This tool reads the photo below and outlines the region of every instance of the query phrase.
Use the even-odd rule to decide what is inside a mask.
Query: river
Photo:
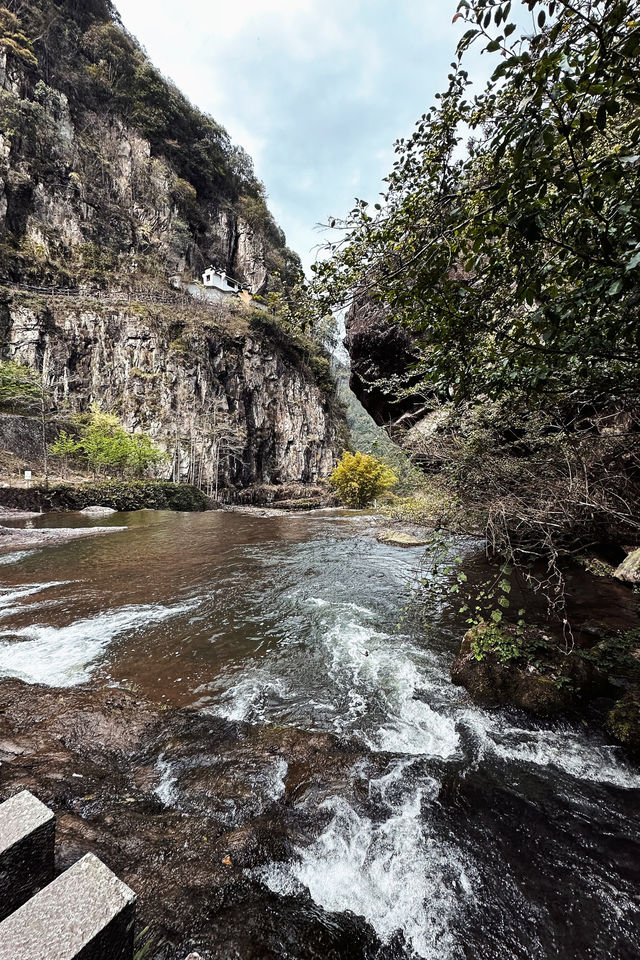
[[[383,945],[381,957],[469,960],[635,960],[640,954],[638,806],[640,775],[603,736],[578,723],[534,723],[515,711],[485,711],[472,705],[465,692],[449,683],[449,670],[465,625],[436,583],[425,585],[419,606],[410,602],[418,580],[425,577],[424,548],[400,549],[376,542],[368,517],[336,514],[264,516],[235,513],[179,514],[143,511],[112,516],[106,523],[129,526],[126,532],[0,558],[0,675],[58,687],[113,685],[135,690],[148,699],[258,726],[327,732],[355,745],[357,757],[345,775],[298,794],[295,803],[315,827],[288,860],[261,867],[261,883],[279,898],[307,893],[322,910],[363,916]],[[250,791],[278,802],[278,783],[287,773],[278,767],[265,774],[258,763]],[[166,805],[180,802],[170,758],[158,768],[157,794]],[[479,544],[459,538],[448,546],[471,574],[478,563]],[[68,515],[37,520],[44,524],[88,523]]]

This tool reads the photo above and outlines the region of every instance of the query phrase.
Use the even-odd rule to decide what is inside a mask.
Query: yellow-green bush
[[[379,496],[397,483],[397,476],[384,462],[373,456],[358,452],[354,454],[344,452],[340,461],[330,477],[330,481],[342,503],[352,508],[365,508]]]

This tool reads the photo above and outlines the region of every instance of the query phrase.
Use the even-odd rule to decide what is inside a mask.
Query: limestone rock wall
[[[43,302],[22,297],[19,303],[9,300],[4,306],[2,327],[8,336],[3,355],[43,371],[53,408],[66,422],[75,413],[84,412],[96,401],[102,409],[115,411],[129,430],[144,429],[168,451],[168,462],[159,472],[168,478],[177,474],[207,486],[215,484],[216,473],[222,486],[242,487],[254,483],[312,482],[329,475],[339,451],[340,420],[333,411],[332,396],[319,387],[310,369],[284,345],[248,328],[235,334],[203,323],[201,317],[160,314],[152,309],[141,315],[134,308],[53,301]]]
[[[0,241],[16,252],[0,261],[0,281],[75,285],[86,277],[90,282],[125,283],[130,279],[148,280],[151,264],[156,273],[155,281],[166,284],[168,276],[178,276],[186,283],[199,276],[213,262],[258,293],[266,291],[270,277],[269,266],[285,243],[282,233],[270,237],[243,217],[240,204],[221,188],[218,194],[203,200],[139,131],[110,111],[98,111],[76,105],[73,111],[64,91],[48,84],[0,45]]]

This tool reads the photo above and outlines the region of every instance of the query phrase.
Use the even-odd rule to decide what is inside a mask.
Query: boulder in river
[[[433,538],[415,536],[415,535],[406,531],[398,530],[390,530],[386,529],[377,534],[377,540],[384,544],[406,548],[413,547],[426,546],[431,542]]]
[[[79,511],[84,515],[100,517],[111,515],[117,512],[115,509],[106,506],[98,505],[90,505]]]

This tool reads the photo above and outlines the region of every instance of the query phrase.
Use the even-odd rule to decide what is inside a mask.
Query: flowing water
[[[423,549],[401,550],[375,542],[367,517],[331,515],[261,517],[234,513],[180,514],[145,512],[113,516],[108,522],[129,527],[126,532],[2,558],[0,569],[0,674],[61,687],[90,683],[129,686],[152,700],[184,706],[257,725],[329,732],[358,747],[347,777],[301,795],[296,802],[316,827],[290,860],[262,868],[262,881],[276,896],[308,895],[325,910],[365,917],[391,956],[432,960],[538,958],[542,960],[631,960],[640,956],[640,846],[637,835],[640,775],[603,736],[577,724],[534,724],[516,712],[479,710],[447,677],[464,625],[435,588],[425,590],[418,618],[409,602],[417,578],[423,574]],[[279,802],[287,769],[256,762],[251,792],[255,804]],[[160,759],[156,794],[167,806],[180,802],[171,758]],[[478,544],[460,540],[449,545],[472,576],[478,564]],[[70,525],[69,516],[41,521]],[[601,597],[584,598],[596,608]]]

